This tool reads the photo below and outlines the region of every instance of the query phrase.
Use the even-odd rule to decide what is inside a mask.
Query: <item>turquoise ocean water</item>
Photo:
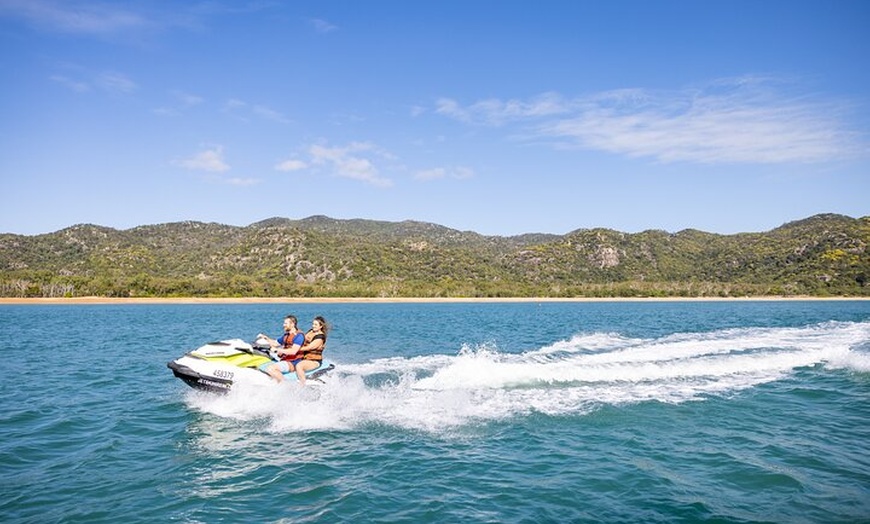
[[[0,387],[0,523],[256,522],[870,522],[870,301],[682,302],[154,305],[0,305],[1,378]],[[226,338],[252,339],[258,331],[278,334],[284,314],[297,314],[306,328],[314,315],[323,314],[333,326],[327,350],[338,368],[322,387],[278,386],[218,396],[195,392],[173,376],[166,362],[206,342]]]

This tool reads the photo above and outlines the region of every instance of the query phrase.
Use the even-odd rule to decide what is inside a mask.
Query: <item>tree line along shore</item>
[[[181,222],[120,230],[94,225],[79,225],[39,236],[0,234],[0,298],[63,298],[272,300],[366,300],[545,299],[799,297],[870,297],[870,217],[856,218],[828,214],[791,222],[768,232],[721,235],[692,230],[671,233],[655,230],[629,234],[607,229],[579,229],[564,235],[531,234],[508,237],[485,236],[421,222],[385,222],[314,217],[298,220],[276,218],[243,227],[197,222]]]

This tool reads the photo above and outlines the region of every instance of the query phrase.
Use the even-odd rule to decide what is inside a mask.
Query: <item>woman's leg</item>
[[[306,381],[305,372],[311,370],[315,369],[320,366],[321,361],[309,360],[302,360],[295,366],[296,370],[296,374],[299,381],[301,385],[304,385]]]

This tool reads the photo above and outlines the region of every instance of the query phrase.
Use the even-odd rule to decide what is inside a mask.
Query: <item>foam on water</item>
[[[701,400],[710,395],[726,395],[769,382],[786,379],[801,368],[846,369],[857,372],[870,372],[870,323],[830,322],[798,328],[741,328],[702,333],[682,333],[655,339],[636,339],[608,333],[577,334],[571,338],[525,353],[503,353],[491,344],[462,348],[457,354],[385,358],[359,364],[338,367],[321,386],[301,388],[294,384],[235,391],[223,397],[190,393],[187,400],[200,410],[235,419],[265,419],[270,432],[289,432],[321,429],[344,430],[367,424],[383,424],[432,432],[536,412],[554,415],[582,415],[603,406],[652,401],[672,403]]]

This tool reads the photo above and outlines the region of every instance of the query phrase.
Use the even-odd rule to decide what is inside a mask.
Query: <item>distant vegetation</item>
[[[870,217],[856,218],[827,214],[789,223],[769,232],[720,235],[690,229],[674,233],[654,230],[631,234],[605,229],[580,229],[564,235],[532,234],[510,237],[487,236],[414,221],[335,220],[321,215],[299,220],[276,218],[242,227],[196,222],[171,223],[120,230],[92,225],[76,225],[50,234],[31,236],[0,234],[0,297],[448,297],[724,297],[784,295],[843,296],[870,296]]]

